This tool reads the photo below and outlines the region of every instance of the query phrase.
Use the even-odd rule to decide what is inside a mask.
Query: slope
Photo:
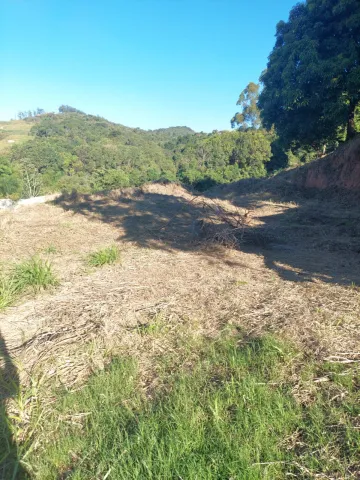
[[[101,369],[118,355],[135,358],[140,366],[139,383],[142,392],[152,399],[161,384],[163,368],[170,362],[172,376],[181,368],[190,369],[200,360],[198,346],[202,338],[218,338],[224,332],[242,332],[243,343],[270,333],[295,345],[304,362],[316,362],[320,365],[335,362],[356,367],[359,361],[360,325],[358,237],[354,237],[354,229],[359,223],[359,211],[348,204],[297,195],[290,202],[289,192],[283,197],[278,188],[277,195],[241,182],[203,196],[194,196],[180,186],[155,184],[98,195],[63,195],[52,204],[38,205],[0,214],[1,229],[0,248],[2,265],[19,262],[35,254],[51,262],[60,282],[59,286],[42,293],[30,292],[0,314],[1,333],[4,359],[7,351],[19,367],[21,390],[9,405],[20,460],[35,467],[47,453],[49,433],[41,418],[58,418],[54,405],[54,385],[74,391],[95,371]],[[299,372],[300,366],[294,361],[281,385],[288,385],[295,399],[305,408],[313,403],[324,383],[331,389],[326,394],[337,407],[345,408],[346,387],[335,388],[324,365],[303,380]],[[331,448],[325,446],[319,455],[321,467],[303,463],[304,440],[296,430],[287,441],[298,451],[300,466],[293,466],[292,472],[303,478],[324,472],[329,476],[339,473],[342,465],[356,476],[356,462],[335,446],[338,429],[330,430]],[[98,269],[90,268],[86,260],[89,253],[114,244],[121,250],[121,262]],[[86,413],[82,410],[78,416],[61,417],[75,426]],[[349,431],[357,433],[356,418],[350,417]],[[75,451],[70,462],[82,464]],[[71,468],[66,465],[60,468],[59,475]],[[234,227],[236,219],[247,219]],[[220,373],[210,381],[217,384]]]
[[[13,120],[8,122],[0,121],[0,154],[7,153],[13,144],[20,144],[30,139],[29,135],[30,131],[32,125],[24,120]]]

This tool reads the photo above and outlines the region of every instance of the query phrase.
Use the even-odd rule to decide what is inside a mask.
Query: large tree
[[[260,116],[260,112],[257,105],[258,100],[259,96],[259,91],[260,85],[250,82],[247,86],[241,93],[237,102],[237,105],[241,107],[241,112],[237,112],[231,120],[231,124],[232,128],[238,127],[239,130],[255,129],[260,127],[261,123]]]
[[[346,129],[346,139],[350,138],[356,134],[355,110],[360,101],[360,0],[308,0],[304,3],[299,3],[291,10],[288,22],[281,22],[277,25],[275,46],[269,57],[267,68],[261,77],[263,88],[259,101],[263,123],[268,128],[275,125],[278,134],[287,140],[315,146],[323,144]]]

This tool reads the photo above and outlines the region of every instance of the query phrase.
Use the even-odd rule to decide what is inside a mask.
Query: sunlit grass
[[[58,281],[49,262],[45,261],[38,257],[32,257],[30,259],[16,265],[12,269],[8,269],[6,273],[2,272],[0,276],[0,310],[10,305],[24,292],[29,288],[31,288],[36,291],[57,285]]]
[[[354,371],[334,373],[325,366],[330,382],[313,392],[314,397],[309,404],[302,404],[294,398],[290,372],[297,352],[271,338],[256,339],[239,345],[234,337],[208,343],[196,363],[181,368],[175,373],[165,356],[159,370],[163,387],[149,398],[144,393],[139,380],[139,370],[135,361],[128,358],[117,358],[107,370],[93,376],[85,387],[72,393],[64,393],[57,396],[57,404],[51,418],[47,418],[50,435],[43,449],[34,452],[28,460],[36,470],[38,479],[52,479],[65,478],[80,480],[99,478],[134,479],[259,479],[312,478],[316,475],[329,475],[333,478],[346,478],[347,473],[354,469],[359,458],[360,438],[354,423],[359,412]],[[346,400],[333,399],[334,393],[341,391],[345,382],[347,390]],[[317,366],[309,364],[304,374],[309,379],[317,373]]]
[[[99,267],[108,264],[113,264],[117,262],[120,258],[120,253],[118,248],[116,245],[112,245],[112,246],[104,248],[92,253],[88,256],[87,261],[89,265],[95,267]]]
[[[32,257],[32,258],[16,266],[14,272],[14,280],[18,283],[20,291],[28,287],[32,287],[36,290],[43,288],[45,289],[49,286],[55,286],[58,282],[53,272],[51,264],[47,261],[42,260],[38,257]]]

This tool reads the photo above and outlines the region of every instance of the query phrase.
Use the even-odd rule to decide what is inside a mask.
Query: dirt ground
[[[153,185],[108,195],[61,197],[54,203],[25,207],[9,212],[0,212],[0,263],[5,267],[37,253],[51,262],[60,281],[60,286],[34,296],[29,294],[0,314],[0,326],[4,356],[9,353],[19,370],[21,381],[26,382],[39,368],[44,376],[70,385],[102,365],[113,352],[128,351],[142,359],[151,354],[141,333],[142,326],[158,322],[170,329],[190,328],[202,335],[215,335],[221,329],[230,326],[244,330],[250,336],[266,331],[275,332],[293,341],[319,358],[360,359],[360,210],[346,200],[304,197],[286,194],[275,187],[268,192],[264,186],[247,188],[240,183],[215,190],[207,196],[194,196],[178,185]],[[88,253],[116,242],[121,252],[121,263],[97,269],[88,268],[85,259]],[[224,231],[238,214],[245,214],[247,222],[234,232],[236,243],[227,244],[217,231]],[[159,344],[155,347],[161,351],[167,346]]]

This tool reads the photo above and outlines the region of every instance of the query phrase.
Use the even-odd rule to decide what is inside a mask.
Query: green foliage
[[[335,478],[345,478],[348,472],[356,468],[360,443],[360,436],[356,426],[356,418],[359,413],[356,389],[356,371],[324,365],[320,370],[310,364],[303,368],[304,379],[299,379],[301,385],[313,388],[312,402],[302,405],[292,396],[294,373],[301,372],[301,366],[294,367],[298,354],[287,345],[267,337],[244,342],[237,338],[225,338],[197,347],[198,359],[175,370],[171,357],[165,356],[157,368],[163,388],[146,397],[143,392],[136,363],[132,360],[119,358],[106,370],[93,376],[85,387],[70,393],[58,393],[55,411],[46,417],[48,436],[45,450],[37,451],[30,448],[26,461],[36,470],[38,479],[54,479],[64,476],[74,479],[104,478],[109,474],[116,479],[189,478],[248,480],[298,478],[321,476]],[[329,381],[326,385],[311,383],[317,375],[326,375]],[[347,392],[346,397],[336,394],[342,391],[345,384]],[[73,419],[59,423],[58,418]]]
[[[160,144],[167,138],[171,138],[178,130],[174,127],[168,137],[165,130],[149,132],[129,128],[111,123],[100,117],[83,114],[64,108],[62,114],[45,114],[32,126],[31,133],[35,139],[12,149],[12,160],[19,163],[25,158],[34,165],[41,177],[42,183],[42,192],[77,189],[83,192],[110,189],[142,184],[148,181],[164,179],[176,180],[176,167]],[[179,127],[180,131],[187,131],[186,127]]]
[[[323,145],[338,138],[341,132],[347,131],[347,138],[351,138],[356,133],[356,120],[355,111],[360,101],[360,76],[359,53],[360,19],[360,3],[356,0],[307,0],[307,3],[299,3],[291,10],[288,22],[278,22],[275,46],[269,58],[268,66],[261,78],[264,87],[259,100],[264,127],[271,128],[274,124],[278,134],[285,143],[298,142],[298,147],[308,146],[322,150]]]
[[[129,128],[109,122],[102,118],[65,109],[61,114],[45,114],[36,119],[30,131],[34,138],[25,143],[16,145],[11,149],[11,164],[16,167],[15,182],[0,174],[0,185],[6,181],[6,191],[12,191],[16,188],[26,197],[58,191],[70,192],[76,190],[83,193],[142,185],[147,182],[156,181],[174,181],[179,180],[203,189],[218,183],[225,183],[253,176],[262,176],[266,174],[265,165],[271,157],[271,135],[260,129],[244,131],[230,131],[196,134],[188,127],[174,127],[149,131]]]
[[[124,171],[117,169],[111,169],[107,170],[97,170],[95,173],[95,190],[109,190],[126,187],[130,187],[130,181],[129,176]]]
[[[118,247],[115,245],[108,247],[104,248],[92,253],[88,256],[87,263],[91,266],[95,267],[99,267],[108,264],[113,264],[120,259],[120,253]]]
[[[225,183],[234,181],[244,178],[266,176],[265,164],[271,159],[271,147],[272,135],[261,129],[253,130],[249,129],[245,131],[234,131],[214,132],[208,135],[204,134],[195,135],[190,138],[185,137],[175,146],[167,144],[167,148],[174,148],[173,157],[178,169],[178,176],[181,181],[194,185],[198,189],[203,190],[209,188],[217,183]]]
[[[38,108],[36,110],[30,111],[32,110],[27,111],[23,111],[18,113],[17,116],[19,120],[25,120],[30,119],[39,115],[41,115],[45,113],[44,109]]]
[[[47,254],[56,254],[58,251],[55,245],[51,244],[43,251]]]
[[[0,197],[6,197],[15,195],[20,193],[21,185],[20,179],[18,173],[14,167],[6,157],[0,157]]]
[[[83,114],[85,113],[73,107],[66,105],[61,105],[58,110],[59,110],[59,113],[76,113]]]
[[[0,311],[13,303],[19,293],[19,285],[16,280],[13,276],[9,276],[1,272],[0,275]]]
[[[241,130],[246,130],[250,128],[255,129],[261,127],[260,112],[257,104],[258,102],[260,85],[250,82],[247,86],[241,93],[237,102],[237,105],[242,106],[242,112],[237,112],[231,120],[231,125],[233,129],[236,125]]]

